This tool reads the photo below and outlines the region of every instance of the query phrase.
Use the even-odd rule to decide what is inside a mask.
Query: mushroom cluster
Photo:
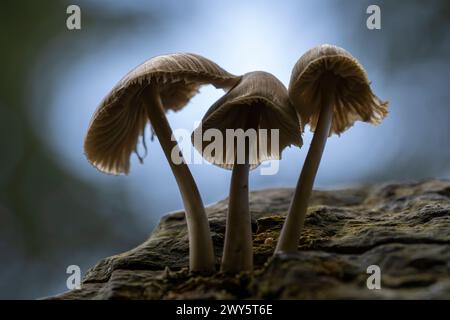
[[[86,156],[91,164],[101,171],[110,174],[128,174],[130,167],[130,155],[136,150],[140,139],[145,143],[145,129],[149,123],[160,143],[177,183],[185,209],[189,241],[189,267],[192,272],[213,272],[216,266],[213,246],[208,220],[199,190],[185,161],[174,163],[171,156],[175,153],[183,160],[182,153],[173,135],[165,114],[169,110],[176,111],[181,110],[199,90],[200,86],[211,84],[227,92],[209,108],[198,127],[192,134],[192,143],[206,160],[218,166],[232,171],[224,246],[220,270],[229,273],[253,270],[251,216],[249,206],[249,172],[266,160],[280,159],[283,149],[292,144],[301,148],[304,126],[309,124],[314,136],[284,225],[274,253],[296,251],[315,177],[327,137],[334,133],[340,134],[359,120],[377,124],[387,115],[387,103],[383,102],[372,93],[367,76],[362,66],[346,51],[335,46],[323,45],[311,50],[301,57],[294,68],[288,90],[274,75],[260,71],[237,76],[229,73],[212,61],[195,54],[173,54],[154,57],[135,68],[122,79],[103,100],[91,120],[84,146]],[[211,144],[218,141],[205,140],[201,132],[213,130],[226,137],[230,129],[234,134],[231,139],[220,139],[220,147],[211,152]],[[262,134],[264,130],[276,132],[275,138]],[[200,139],[194,139],[199,132]]]

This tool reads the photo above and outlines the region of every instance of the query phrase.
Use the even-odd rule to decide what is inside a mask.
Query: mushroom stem
[[[160,143],[174,175],[179,188],[185,209],[189,241],[189,266],[191,271],[200,272],[213,272],[215,269],[215,262],[212,239],[210,233],[209,224],[198,188],[188,167],[184,160],[180,149],[176,140],[172,140],[172,131],[166,117],[159,93],[154,87],[151,86],[144,91],[147,100],[147,110],[151,125]],[[173,162],[171,157],[172,153],[179,154],[183,161],[179,165]]]
[[[249,190],[248,186],[250,166],[250,146],[252,142],[249,137],[244,143],[245,161],[244,165],[237,163],[237,153],[243,150],[236,150],[235,159],[235,163],[233,167],[231,180],[226,229],[223,254],[221,266],[221,271],[228,273],[237,273],[243,271],[251,271],[253,268],[253,247],[252,238],[251,215],[249,208]],[[251,106],[247,115],[246,123],[244,130],[252,129],[257,130],[260,114],[257,108]]]
[[[236,273],[242,271],[251,271],[253,267],[253,253],[252,240],[251,217],[249,209],[248,186],[248,179],[250,166],[247,160],[245,164],[235,164],[232,171],[226,229],[221,271],[228,273]]]
[[[315,132],[302,170],[295,191],[287,216],[282,228],[275,252],[275,254],[282,252],[288,253],[292,253],[297,251],[299,239],[302,231],[310,197],[313,187],[316,175],[322,156],[324,148],[330,132],[333,116],[333,104],[332,104],[334,85],[332,78],[327,77],[329,81],[324,81],[325,86],[322,86],[322,97],[320,114]]]

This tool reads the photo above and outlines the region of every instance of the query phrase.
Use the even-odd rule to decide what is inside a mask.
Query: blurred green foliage
[[[29,104],[33,90],[33,84],[30,80],[30,75],[40,53],[64,33],[73,38],[74,43],[83,45],[82,33],[68,33],[66,27],[66,9],[69,4],[64,1],[7,1],[0,3],[0,38],[3,46],[0,52],[1,73],[0,88],[0,256],[2,263],[0,270],[0,298],[13,298],[36,297],[46,293],[64,289],[65,267],[70,264],[83,263],[93,263],[92,258],[79,259],[87,248],[96,257],[127,249],[141,241],[150,228],[140,228],[124,204],[120,190],[113,189],[102,195],[94,186],[86,184],[60,166],[52,152],[34,131],[29,114]],[[83,25],[105,37],[105,41],[118,30],[138,21],[138,18],[98,9],[83,11]],[[114,207],[102,201],[106,195],[114,198]],[[40,81],[51,83],[50,74],[41,74]],[[121,229],[122,224],[137,232],[128,233]],[[45,102],[39,105],[44,115],[48,106]]]

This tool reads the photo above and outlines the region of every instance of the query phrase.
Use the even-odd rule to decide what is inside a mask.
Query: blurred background
[[[182,207],[177,187],[157,141],[149,143],[149,153],[142,166],[133,155],[131,175],[118,177],[103,175],[89,165],[83,154],[83,140],[92,114],[103,97],[129,70],[152,56],[175,52],[193,52],[206,56],[234,74],[263,70],[273,73],[287,86],[293,65],[307,49],[322,43],[331,43],[344,47],[357,57],[366,68],[378,97],[390,101],[390,114],[379,127],[359,123],[341,136],[329,139],[316,182],[318,188],[331,188],[378,182],[412,180],[430,177],[450,178],[450,86],[450,1],[432,0],[425,4],[418,0],[388,1],[313,0],[307,1],[143,1],[86,0],[80,1],[17,1],[3,0],[0,11],[0,197],[0,298],[38,298],[66,291],[66,266],[73,264],[79,265],[83,273],[99,259],[132,248],[146,239],[162,215]],[[278,174],[263,177],[257,169],[251,175],[251,189],[295,185],[312,135],[306,131],[303,150],[290,148],[283,155]],[[227,196],[230,172],[208,165],[191,165],[205,203],[213,203]],[[191,130],[207,109],[224,92],[205,86],[182,112],[168,115],[172,126]],[[381,6],[381,30],[368,30],[366,9],[371,3]],[[81,7],[81,30],[68,30],[66,9],[71,3]]]

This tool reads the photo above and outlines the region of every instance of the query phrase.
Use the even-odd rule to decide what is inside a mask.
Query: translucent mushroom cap
[[[310,124],[311,131],[315,131],[321,107],[321,102],[324,93],[332,95],[333,113],[332,125],[330,133],[340,134],[349,128],[358,120],[378,125],[388,113],[388,103],[382,101],[372,92],[366,71],[358,61],[349,53],[345,50],[336,46],[324,44],[314,48],[305,53],[298,61],[293,69],[289,87],[289,96],[301,118],[303,125]],[[335,86],[333,92],[323,92],[321,82],[325,74],[334,74]]]
[[[136,151],[139,138],[142,137],[145,147],[144,130],[149,120],[147,111],[147,107],[144,103],[144,90],[151,90],[149,86],[156,86],[165,110],[177,111],[184,107],[198,91],[200,86],[207,84],[211,84],[218,88],[228,89],[238,82],[240,78],[229,73],[213,62],[196,54],[179,53],[159,56],[150,59],[133,69],[122,79],[118,83],[103,100],[94,114],[88,130],[84,145],[85,153],[89,161],[102,172],[113,174],[125,173],[129,172],[131,153]]]
[[[245,142],[239,146],[239,139],[226,139],[230,136],[230,129],[237,135],[244,133],[248,133],[247,140],[249,144],[248,153],[251,170],[265,160],[280,159],[282,150],[288,146],[293,145],[302,146],[300,123],[298,117],[289,100],[285,86],[274,76],[267,72],[258,71],[244,74],[238,84],[211,106],[205,115],[199,127],[195,129],[192,135],[192,143],[207,161],[223,168],[232,169],[234,165],[236,156],[242,155]],[[278,136],[272,136],[272,129],[278,129]],[[247,129],[252,129],[255,134],[250,140],[251,135]]]

